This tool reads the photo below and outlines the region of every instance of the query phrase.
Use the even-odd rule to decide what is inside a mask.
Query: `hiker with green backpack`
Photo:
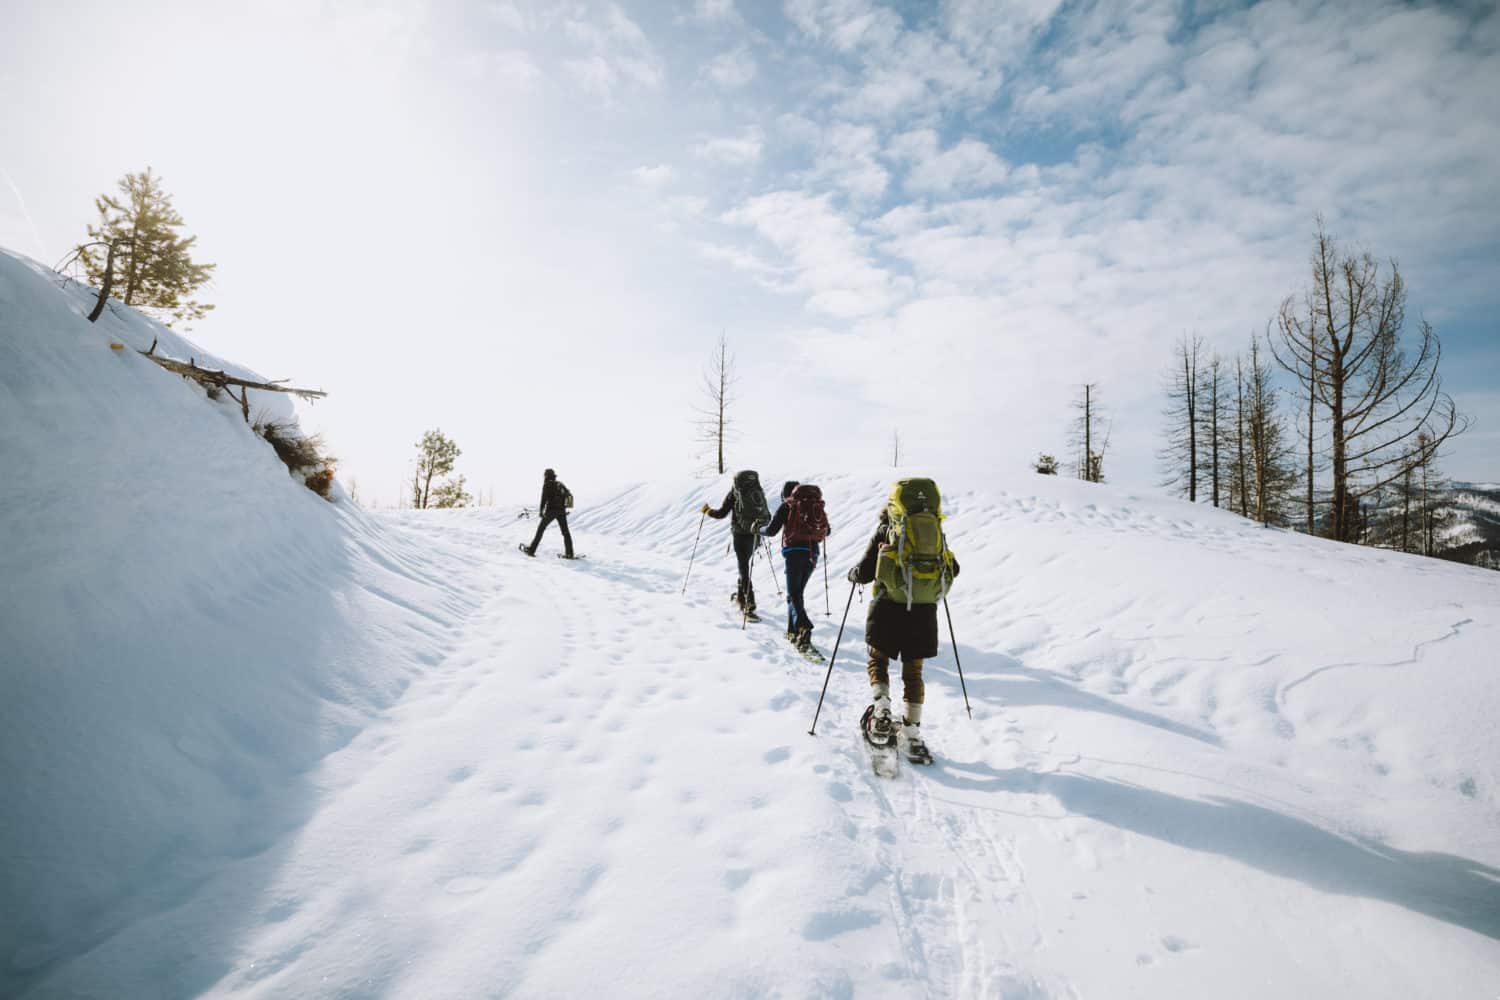
[[[921,763],[932,762],[919,730],[924,700],[923,661],[937,655],[939,636],[937,610],[959,572],[958,561],[946,545],[939,489],[931,479],[902,479],[895,484],[861,562],[848,572],[852,584],[874,584],[866,620],[867,668],[873,700],[860,722],[868,740],[876,746],[895,746],[896,732],[891,710],[889,667],[892,659],[902,660],[904,715],[900,735],[906,743],[908,759]]]
[[[717,520],[730,516],[733,545],[738,565],[738,584],[732,599],[747,618],[757,620],[756,604],[750,571],[752,558],[759,543],[760,532],[772,519],[756,471],[743,470],[735,474],[731,488],[718,508],[712,508],[705,502],[699,512]]]

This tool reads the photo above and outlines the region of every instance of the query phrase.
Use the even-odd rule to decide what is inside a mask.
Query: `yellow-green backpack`
[[[877,595],[906,603],[908,609],[914,604],[936,604],[943,600],[953,581],[952,563],[953,555],[947,548],[942,527],[941,497],[935,482],[925,478],[908,478],[895,482],[887,503],[888,526],[886,543],[878,554],[876,568]]]

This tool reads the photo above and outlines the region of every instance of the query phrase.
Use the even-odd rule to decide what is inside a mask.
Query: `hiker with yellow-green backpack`
[[[852,584],[874,584],[866,619],[867,671],[873,699],[861,720],[861,727],[873,748],[894,748],[899,740],[891,708],[889,667],[893,659],[901,660],[904,712],[898,735],[909,761],[928,764],[933,760],[920,734],[924,698],[923,662],[938,653],[939,631],[937,612],[959,571],[958,561],[946,545],[939,489],[931,479],[902,479],[894,485],[861,561],[848,572]]]

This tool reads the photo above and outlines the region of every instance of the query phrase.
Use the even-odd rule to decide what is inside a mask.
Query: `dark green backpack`
[[[765,496],[756,472],[752,470],[744,470],[736,473],[733,482],[733,508],[731,524],[733,532],[740,534],[756,533],[770,523],[771,517]]]

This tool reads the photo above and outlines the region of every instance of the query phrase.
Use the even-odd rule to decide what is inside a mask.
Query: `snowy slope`
[[[60,290],[51,271],[0,253],[0,594],[0,764],[6,778],[0,844],[5,869],[0,914],[0,996],[37,986],[41,995],[67,994],[79,983],[113,996],[116,977],[136,996],[189,992],[214,982],[261,873],[274,870],[282,839],[316,807],[308,769],[363,728],[443,647],[443,610],[459,599],[433,582],[411,547],[370,524],[346,504],[329,504],[292,479],[266,443],[252,434],[234,405],[210,403],[200,388],[109,342],[144,348],[159,336],[161,351],[218,363],[199,349],[127,309],[91,325],[79,316],[92,303],[83,289]],[[191,947],[130,944],[130,930],[182,905],[229,865],[241,871],[235,887],[195,916]],[[280,398],[251,395],[256,408],[289,418]]]
[[[824,673],[785,647],[768,567],[755,568],[766,622],[743,629],[726,601],[735,577],[723,523],[707,522],[683,593],[701,502],[721,499],[727,482],[661,482],[604,493],[580,470],[560,470],[580,501],[573,532],[587,560],[528,559],[514,548],[534,527],[507,508],[366,515],[316,499],[193,388],[103,346],[101,336],[52,309],[49,290],[0,261],[0,318],[46,313],[47,336],[0,330],[0,454],[25,474],[5,483],[0,525],[23,545],[0,554],[4,761],[12,803],[0,829],[6,867],[0,993],[28,996],[764,997],[905,995],[939,997],[1489,997],[1500,980],[1500,675],[1500,575],[1467,567],[1302,538],[1184,503],[1044,477],[987,478],[971,470],[930,470],[948,489],[949,536],[964,566],[951,604],[973,719],[967,719],[950,642],[928,669],[927,733],[939,763],[889,781],[873,777],[853,728],[869,694],[860,660],[863,604],[855,597],[816,738],[807,733]],[[830,650],[850,587],[840,576],[865,544],[891,470],[820,476],[835,528],[827,605],[820,573],[809,591],[820,647]]]

